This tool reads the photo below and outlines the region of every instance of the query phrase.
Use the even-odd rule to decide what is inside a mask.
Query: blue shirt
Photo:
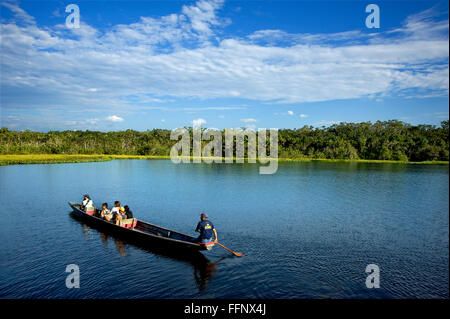
[[[213,238],[214,233],[213,232],[214,227],[212,223],[208,220],[203,220],[199,222],[197,226],[196,231],[199,231],[200,233],[199,239],[209,239]]]

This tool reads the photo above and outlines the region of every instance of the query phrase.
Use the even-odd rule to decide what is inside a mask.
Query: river
[[[110,162],[0,166],[0,193],[2,221],[0,225],[0,298],[415,298],[448,298],[449,280],[449,176],[448,165],[416,165],[340,162],[281,162],[275,175],[259,175],[257,164],[174,164],[169,160],[115,160]],[[201,212],[207,212],[215,226],[221,243],[245,255],[241,258],[233,256],[217,245],[212,251],[198,255],[182,256],[153,247],[140,247],[89,227],[71,216],[68,201],[80,201],[84,193],[90,194],[96,206],[118,200],[130,206],[136,218],[192,235]],[[70,264],[78,265],[80,272],[80,288],[67,289],[65,267]],[[380,288],[366,288],[366,267],[369,263],[379,266]]]

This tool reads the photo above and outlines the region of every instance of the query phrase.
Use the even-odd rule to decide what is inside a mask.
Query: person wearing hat
[[[125,209],[124,207],[120,207],[119,210],[119,215],[116,216],[119,217],[120,221],[121,220],[127,219],[127,215],[126,214]]]
[[[212,241],[214,235],[214,242],[217,242],[218,238],[217,233],[212,222],[208,220],[208,215],[205,213],[201,213],[200,218],[200,222],[199,222],[195,231],[200,233],[199,237],[197,239],[198,242],[204,243],[208,243]]]

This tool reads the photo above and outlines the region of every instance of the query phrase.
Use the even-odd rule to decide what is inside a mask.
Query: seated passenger
[[[131,210],[130,210],[128,205],[126,205],[125,204],[124,209],[126,216],[126,218],[133,218],[133,214]]]
[[[122,216],[120,210],[123,207],[120,207],[120,201],[115,201],[114,203],[114,207],[111,211],[111,212],[113,215],[115,221],[122,220]]]
[[[127,219],[127,216],[125,212],[125,208],[124,207],[120,207],[119,209],[119,213],[116,217],[116,220],[122,220]]]
[[[100,217],[108,221],[110,221],[112,219],[113,215],[109,209],[108,210],[108,205],[107,203],[103,203],[102,206],[102,210],[100,214]]]
[[[85,196],[84,194],[84,199],[81,205],[81,209],[85,211],[92,211],[94,210],[94,206],[93,202],[88,194],[86,194]]]

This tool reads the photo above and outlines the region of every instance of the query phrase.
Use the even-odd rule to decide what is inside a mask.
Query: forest
[[[449,161],[449,124],[448,120],[442,122],[439,127],[431,125],[413,125],[395,120],[381,122],[341,123],[326,127],[318,127],[306,126],[296,129],[279,129],[278,134],[278,146],[279,158],[299,159],[303,158],[320,159],[349,159],[409,161],[413,162],[430,161]],[[75,130],[42,132],[24,131],[16,131],[3,127],[0,131],[0,154],[83,154],[140,155],[169,156],[171,148],[177,142],[170,139],[171,131],[166,129],[156,129],[144,131],[129,130],[108,132]],[[185,128],[190,131],[192,137],[192,128]]]

